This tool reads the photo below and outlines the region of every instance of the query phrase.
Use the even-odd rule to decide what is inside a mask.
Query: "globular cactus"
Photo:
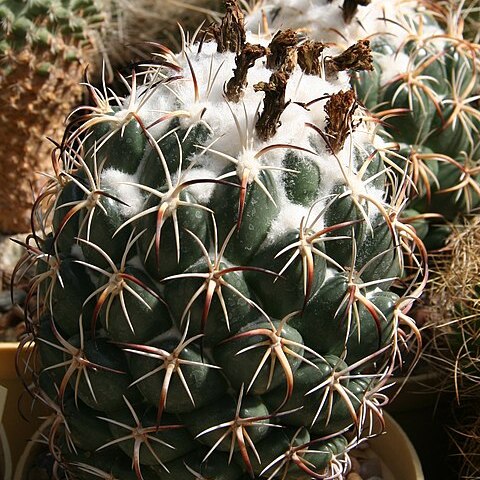
[[[41,366],[35,373],[34,396],[54,409],[47,440],[57,464],[73,479],[114,478],[151,479],[340,478],[349,467],[348,450],[381,426],[384,389],[404,350],[419,340],[419,332],[407,314],[426,281],[399,298],[392,286],[403,270],[403,251],[425,253],[413,229],[400,221],[404,189],[392,171],[383,142],[357,102],[343,64],[352,51],[332,55],[313,41],[301,43],[295,30],[278,31],[269,41],[244,30],[242,11],[230,0],[222,23],[186,39],[179,55],[159,44],[156,56],[132,73],[126,98],[90,86],[94,104],[69,125],[53,158],[55,173],[36,200],[33,215],[40,234],[32,234],[17,272],[36,267],[29,295],[39,306],[29,314],[29,325]],[[370,52],[364,47],[355,64],[369,66]],[[53,230],[44,228],[50,216]],[[416,274],[427,275],[425,265]]]
[[[208,2],[184,2],[169,0],[161,2],[120,0],[4,0],[0,6],[0,102],[2,106],[0,114],[0,175],[3,180],[0,190],[0,233],[26,232],[30,229],[29,212],[32,207],[32,189],[36,193],[43,182],[35,173],[46,169],[50,163],[49,152],[52,146],[46,137],[58,137],[63,129],[63,118],[74,108],[81,98],[82,88],[79,84],[88,66],[91,74],[101,77],[103,60],[109,72],[117,62],[131,60],[140,42],[170,35],[177,30],[175,19],[188,18],[186,12],[193,18],[207,12]],[[202,3],[204,8],[198,9],[197,3]]]
[[[439,249],[444,243],[450,230],[449,223],[459,221],[459,217],[474,211],[479,207],[480,180],[478,140],[480,121],[480,113],[476,107],[480,90],[478,55],[478,45],[471,43],[463,38],[462,2],[412,2],[399,2],[394,16],[385,21],[385,26],[390,22],[397,25],[395,33],[388,27],[388,34],[371,36],[371,42],[376,70],[367,74],[359,72],[355,81],[357,92],[364,103],[382,119],[385,131],[391,139],[399,144],[397,164],[401,169],[410,171],[413,182],[408,194],[410,198],[409,209],[410,220],[422,233],[427,249]]]
[[[479,206],[478,138],[480,121],[478,98],[480,87],[478,76],[478,45],[464,38],[463,32],[465,17],[472,19],[476,11],[474,3],[452,0],[438,2],[424,1],[347,0],[341,1],[318,0],[313,2],[273,0],[256,2],[248,21],[259,29],[293,26],[303,28],[321,40],[328,40],[342,46],[350,46],[362,39],[371,43],[374,68],[370,71],[356,72],[353,83],[360,100],[383,123],[384,135],[399,146],[393,158],[400,170],[410,171],[412,182],[407,194],[411,200],[408,211],[409,221],[422,231],[423,238],[430,249],[440,248],[450,231],[444,222],[454,222],[460,213],[467,214]]]

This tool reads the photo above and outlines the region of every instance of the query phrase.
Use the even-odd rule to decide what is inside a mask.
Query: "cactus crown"
[[[453,1],[432,2],[426,0],[418,2],[374,0],[370,2],[344,1],[318,1],[314,2],[273,0],[254,5],[246,21],[254,29],[266,30],[277,27],[302,25],[304,29],[321,40],[329,39],[339,45],[352,45],[361,38],[369,38],[374,69],[359,71],[353,76],[353,84],[361,103],[371,110],[383,127],[379,133],[387,139],[398,143],[398,154],[391,157],[401,171],[407,171],[413,181],[406,191],[410,201],[405,220],[416,226],[429,249],[440,248],[450,228],[444,223],[454,221],[459,213],[470,213],[479,206],[479,177],[477,136],[479,132],[480,116],[477,108],[479,87],[478,72],[478,45],[464,38],[464,29],[475,12],[475,2]]]
[[[19,273],[33,264],[37,269],[29,294],[38,298],[37,309],[28,315],[42,365],[34,394],[55,409],[48,440],[56,461],[74,478],[192,478],[336,478],[349,467],[348,450],[381,424],[382,391],[403,350],[419,333],[407,314],[421,287],[402,299],[391,288],[404,269],[403,252],[422,248],[412,228],[399,222],[403,187],[392,173],[384,145],[351,91],[348,71],[372,66],[366,41],[339,53],[317,43],[302,43],[299,34],[289,29],[265,39],[245,30],[238,3],[228,0],[223,23],[183,39],[183,50],[177,55],[161,44],[151,60],[132,72],[125,99],[105,88],[88,87],[94,104],[77,110],[53,156],[55,171],[35,204],[31,220],[39,234],[32,235]]]

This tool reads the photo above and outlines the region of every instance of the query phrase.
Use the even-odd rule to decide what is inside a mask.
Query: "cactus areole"
[[[33,265],[36,269],[30,292],[38,307],[28,315],[41,363],[33,394],[54,409],[47,439],[56,463],[71,479],[283,479],[340,478],[349,468],[349,450],[364,437],[380,431],[384,388],[402,353],[398,343],[408,344],[419,335],[407,313],[422,287],[401,298],[390,289],[404,269],[404,253],[422,249],[413,229],[398,220],[402,189],[394,178],[383,144],[350,87],[349,70],[372,67],[367,41],[338,54],[315,42],[304,42],[294,30],[284,30],[267,39],[246,31],[237,2],[228,0],[223,23],[184,39],[184,49],[177,55],[159,44],[155,56],[131,74],[125,99],[104,89],[89,88],[95,106],[81,108],[53,156],[54,174],[35,203],[32,219],[37,233],[30,236],[19,272]],[[52,232],[43,228],[48,218],[52,218]]]

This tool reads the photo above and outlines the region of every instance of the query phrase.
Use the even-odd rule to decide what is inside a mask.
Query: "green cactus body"
[[[391,171],[385,145],[356,102],[345,70],[305,72],[295,63],[298,39],[288,30],[271,39],[243,32],[242,16],[235,2],[228,2],[225,20],[211,31],[217,41],[187,42],[178,56],[162,48],[156,62],[135,74],[129,96],[107,106],[108,100],[98,97],[99,108],[68,127],[61,156],[61,179],[50,180],[48,193],[37,202],[37,210],[54,218],[52,232],[27,247],[27,263],[38,264],[31,291],[39,296],[40,326],[35,331],[43,370],[39,374],[42,383],[55,382],[43,394],[60,414],[50,442],[66,457],[57,459],[73,479],[107,478],[214,479],[277,478],[300,480],[337,473],[348,468],[348,435],[362,431],[367,413],[378,414],[376,391],[385,385],[396,360],[399,316],[404,317],[413,300],[397,297],[389,288],[404,266],[395,240],[400,231],[407,243],[415,240],[398,218]],[[283,36],[294,43],[282,54]],[[96,432],[96,441],[89,446],[86,438]]]
[[[286,383],[284,368],[293,373],[300,365],[303,352],[303,340],[299,333],[293,328],[288,325],[273,324],[265,319],[261,319],[244,326],[237,334],[223,342],[214,349],[214,357],[234,386],[238,389],[243,385],[248,385],[247,391],[257,395],[263,394],[282,383]],[[262,363],[263,357],[268,354],[270,349],[274,349],[279,342],[283,346],[283,352],[287,349],[292,352],[288,361],[288,367],[283,363],[285,354],[277,353],[278,361],[274,369],[270,364]]]
[[[319,167],[312,161],[303,155],[299,155],[292,151],[287,153],[284,160],[284,167],[296,172],[295,176],[292,176],[289,171],[285,173],[284,178],[285,190],[288,197],[292,202],[307,206],[317,198],[320,189],[321,177],[321,173]]]
[[[478,44],[473,43],[472,26],[479,7],[467,2],[437,2],[433,4],[400,0],[389,1],[355,2],[336,0],[317,1],[313,4],[299,0],[269,0],[264,4],[258,3],[246,19],[251,28],[263,29],[262,13],[266,18],[269,28],[302,27],[318,40],[335,42],[339,48],[353,45],[364,37],[371,39],[373,71],[356,71],[355,65],[351,69],[352,83],[360,100],[381,121],[383,133],[387,139],[403,145],[399,154],[408,160],[393,160],[405,171],[411,173],[412,183],[407,192],[412,201],[410,206],[424,215],[432,229],[424,238],[429,245],[442,245],[435,225],[440,224],[439,216],[431,213],[445,213],[444,224],[453,221],[476,208],[475,195],[479,181],[473,177],[468,187],[458,178],[477,174],[478,154],[477,147],[479,114],[477,106],[480,86],[478,72]],[[450,177],[449,193],[438,187],[438,183],[447,183],[435,162],[447,163]],[[470,30],[463,31],[464,22]]]
[[[83,452],[73,455],[68,451],[64,456],[64,462],[68,465],[70,470],[77,480],[95,480],[99,478],[106,478],[113,480],[136,480],[137,476],[131,468],[131,460],[119,449],[110,449],[110,451],[94,452]],[[154,480],[157,478],[154,472],[147,468],[142,469],[142,474],[145,480]]]
[[[460,9],[468,10],[462,2],[445,2],[438,10],[399,1],[396,12],[391,12],[387,17],[403,25],[410,25],[411,30],[408,36],[399,31],[384,37],[393,47],[389,53],[385,51],[384,43],[378,40],[372,41],[373,56],[379,70],[368,76],[362,72],[356,74],[353,82],[360,97],[373,111],[382,116],[382,111],[393,111],[384,122],[386,134],[396,142],[409,144],[408,149],[401,148],[406,158],[417,157],[406,167],[414,170],[410,196],[413,200],[410,206],[423,214],[438,213],[444,215],[446,222],[454,221],[461,215],[469,214],[476,205],[475,192],[478,179],[473,179],[469,187],[463,187],[460,178],[470,174],[472,165],[478,165],[478,153],[476,147],[477,127],[479,114],[474,105],[473,94],[479,90],[477,54],[478,46],[465,40],[456,20],[464,14]],[[441,246],[442,241],[433,227],[440,222],[437,216],[431,216],[432,231],[425,236],[425,244]],[[380,77],[377,90],[373,91],[372,77]],[[442,170],[449,172],[447,182]],[[398,117],[393,113],[398,108]],[[450,189],[449,193],[444,193],[444,189]]]
[[[288,231],[274,242],[269,243],[256,254],[252,260],[252,265],[282,273],[281,276],[260,275],[256,272],[247,272],[246,277],[253,290],[260,299],[267,313],[274,318],[282,318],[295,310],[300,310],[303,306],[306,294],[304,280],[307,273],[303,258],[307,256],[313,265],[311,269],[313,273],[313,284],[310,288],[314,291],[322,284],[326,274],[327,268],[325,249],[320,238],[316,243],[314,239],[309,243],[309,234],[308,229]],[[310,231],[310,238],[318,232]],[[317,255],[313,250],[317,249]]]
[[[193,439],[183,427],[179,426],[175,418],[167,414],[164,415],[164,423],[161,427],[157,428],[155,409],[142,409],[142,415],[137,418],[133,417],[131,409],[125,407],[110,414],[108,418],[102,417],[109,425],[112,437],[119,439],[118,445],[122,451],[134,461],[144,465],[158,465],[161,458],[162,463],[171,461],[184,455],[193,449]],[[139,453],[136,445],[138,441],[136,437],[143,434]],[[131,438],[128,438],[128,431],[132,432]]]

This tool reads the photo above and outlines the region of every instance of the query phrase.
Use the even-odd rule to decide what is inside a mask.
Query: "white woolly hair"
[[[368,6],[359,6],[351,23],[346,23],[342,14],[343,0],[266,0],[259,1],[246,18],[247,27],[251,30],[257,32],[263,32],[263,14],[266,14],[270,30],[273,32],[279,29],[291,28],[306,31],[309,37],[324,42],[331,42],[336,45],[336,51],[344,50],[361,39],[368,38],[372,40],[379,36],[384,36],[395,50],[404,43],[408,35],[414,30],[422,11],[418,7],[419,1],[403,0],[373,0]],[[400,51],[392,60],[392,55],[375,55],[376,60],[382,65],[382,75],[381,82],[383,86],[396,76],[407,71],[409,57]],[[442,32],[436,25],[423,25],[418,42]],[[442,48],[445,40],[438,38],[437,42],[437,48]]]
[[[141,210],[145,199],[142,191],[134,186],[128,185],[125,183],[137,183],[138,181],[137,176],[128,174],[113,168],[107,168],[101,172],[101,180],[102,188],[126,204],[126,206],[118,202],[118,208],[122,215],[127,216],[133,216]]]
[[[149,85],[149,99],[142,105],[137,113],[146,125],[170,110],[183,112],[178,118],[184,131],[199,123],[205,124],[211,132],[209,139],[188,159],[195,165],[183,174],[182,180],[203,178],[208,179],[218,178],[227,167],[238,174],[246,165],[252,173],[251,182],[263,167],[269,167],[279,190],[279,201],[282,212],[272,228],[272,235],[279,234],[287,229],[298,228],[301,222],[308,214],[308,209],[291,203],[283,189],[282,176],[294,172],[285,172],[282,163],[287,151],[296,149],[316,150],[313,154],[298,150],[299,156],[306,156],[316,163],[321,174],[321,184],[315,208],[320,209],[334,186],[346,182],[352,186],[352,190],[370,194],[369,185],[363,186],[364,179],[357,179],[355,168],[351,163],[353,143],[359,144],[359,150],[364,151],[374,143],[375,132],[361,123],[356,132],[349,136],[343,149],[335,155],[331,154],[320,135],[305,124],[313,124],[323,131],[326,127],[325,105],[330,95],[351,89],[347,72],[339,72],[336,77],[328,80],[317,75],[306,75],[298,65],[289,78],[286,91],[287,107],[282,113],[276,134],[266,142],[260,140],[255,132],[255,123],[263,107],[264,92],[254,90],[254,86],[260,82],[269,82],[272,71],[266,68],[262,60],[258,60],[248,73],[248,83],[241,101],[237,103],[226,101],[224,89],[235,67],[235,53],[218,53],[215,42],[207,42],[202,45],[201,52],[195,44],[186,47],[186,51],[176,56],[175,60],[183,69],[181,79],[164,84]],[[207,182],[188,187],[202,204],[207,204],[214,187],[212,183]],[[116,172],[106,171],[105,178],[118,192],[119,197],[126,194],[126,190],[118,185],[121,178]],[[168,134],[170,121],[163,121],[150,130],[156,139]],[[266,39],[249,33],[248,42],[268,44]],[[137,189],[130,189],[135,196],[131,209],[137,208],[141,201]],[[256,158],[256,153],[271,145],[279,146]],[[198,87],[198,98],[195,97],[194,76]],[[301,106],[318,99],[308,107]],[[328,48],[324,55],[332,55]]]

